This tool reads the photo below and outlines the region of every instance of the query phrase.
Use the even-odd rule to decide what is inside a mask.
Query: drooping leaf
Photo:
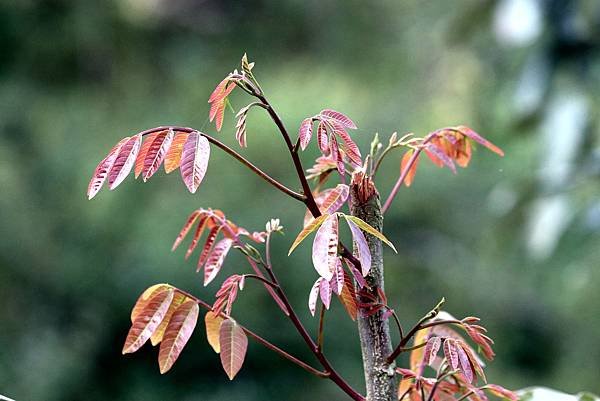
[[[338,219],[336,214],[329,216],[321,225],[317,231],[313,242],[312,257],[313,264],[317,273],[328,281],[331,280],[335,268],[337,263],[338,239]]]
[[[338,257],[336,267],[333,273],[333,276],[330,282],[331,289],[335,294],[340,295],[344,285],[344,281],[345,277],[341,261]]]
[[[206,286],[216,277],[220,270],[223,264],[224,260],[228,253],[232,245],[233,240],[229,238],[222,238],[215,246],[207,260],[207,261],[204,267],[204,286]]]
[[[345,165],[335,135],[331,135],[330,138],[330,144],[329,146],[331,154],[331,157],[336,160],[336,165],[339,173],[343,176],[345,173]]]
[[[345,258],[343,258],[344,261],[348,269],[354,278],[359,289],[362,289],[363,287],[367,287],[367,284],[365,279],[361,271],[358,270],[353,262]]]
[[[349,219],[345,219],[351,231],[353,240],[355,253],[357,254],[356,256],[360,262],[361,266],[361,272],[364,277],[368,276],[371,266],[371,255],[370,250],[368,244],[364,235],[355,222]]]
[[[418,156],[412,165],[409,170],[404,179],[404,184],[409,188],[414,180],[419,160]],[[405,153],[402,159],[401,164],[401,174],[403,174],[407,167],[409,162],[413,155],[414,150],[411,149]]]
[[[299,130],[299,136],[300,146],[302,150],[305,150],[309,143],[312,136],[313,123],[312,118],[307,118],[302,121]]]
[[[320,208],[323,213],[332,214],[338,211],[347,199],[349,193],[349,189],[348,185],[344,184],[338,184],[333,190],[329,192],[329,193],[320,206]]]
[[[193,132],[189,134],[183,147],[180,166],[181,175],[184,182],[190,192],[195,193],[203,179],[206,171],[210,155],[210,146],[208,140],[198,132]]]
[[[322,225],[325,220],[329,217],[329,214],[323,214],[314,220],[301,231],[294,241],[288,252],[288,257],[292,253],[297,246],[310,234]]]
[[[127,177],[133,166],[137,156],[141,144],[142,138],[139,134],[132,137],[124,143],[120,148],[117,156],[108,174],[109,189],[113,190]]]
[[[204,247],[198,261],[197,268],[198,272],[206,262],[215,242],[218,235],[221,230],[222,226],[214,226],[208,233]]]
[[[173,171],[180,167],[181,160],[183,147],[187,140],[189,134],[184,132],[178,132],[173,139],[169,148],[165,156],[164,163],[164,168],[166,173],[168,174]]]
[[[351,319],[354,321],[356,320],[358,307],[357,306],[356,295],[354,287],[352,280],[349,275],[344,275],[344,284],[339,298],[341,302]]]
[[[435,144],[431,142],[426,145],[426,151],[432,154],[446,166],[451,169],[456,174],[456,168],[453,161],[450,157],[446,155],[446,153]]]
[[[122,352],[123,354],[135,352],[148,340],[161,323],[166,313],[173,298],[174,292],[173,288],[166,291],[162,291],[155,295],[149,300],[140,313],[133,322],[126,339]]]
[[[310,310],[312,316],[315,316],[316,306],[320,290],[320,284],[324,279],[320,276],[315,282],[311,288],[311,290],[309,294],[308,302],[309,312]]]
[[[155,346],[161,342],[163,338],[166,329],[175,310],[188,299],[185,295],[181,293],[176,291],[173,296],[173,299],[161,323],[152,335],[150,339],[153,346]]]
[[[144,161],[146,157],[148,150],[152,144],[153,140],[162,132],[155,132],[146,136],[141,146],[136,159],[134,169],[134,175],[136,180],[141,173],[144,167]]]
[[[343,216],[347,220],[351,220],[355,224],[361,229],[367,233],[374,236],[379,239],[386,244],[393,250],[397,253],[397,251],[393,244],[381,233],[358,217],[344,214]]]
[[[220,343],[219,339],[220,331],[220,327],[222,323],[225,319],[212,311],[208,311],[205,316],[205,323],[206,333],[207,339],[210,345],[216,353],[220,353]]]
[[[516,393],[505,388],[499,385],[493,384],[489,384],[484,387],[489,391],[489,392],[498,397],[512,401],[518,401],[519,397]],[[596,397],[590,397],[587,400],[580,396],[579,401],[596,401],[600,399],[600,398]],[[529,399],[529,401],[536,401],[535,397],[534,399]],[[548,392],[550,390],[544,389]],[[543,398],[538,399],[542,400]],[[557,395],[557,397],[561,395]]]
[[[444,341],[443,350],[444,348],[444,354],[446,358],[448,365],[454,370],[458,368],[459,364],[458,358],[457,347],[455,340],[447,337]]]
[[[460,343],[456,342],[456,350],[458,357],[461,372],[465,375],[465,377],[469,383],[472,383],[474,379],[473,369],[471,366],[470,361],[466,353],[462,347]]]
[[[206,214],[201,216],[189,246],[186,252],[185,257],[186,261],[195,249],[203,232],[208,224],[209,218]]]
[[[155,295],[160,291],[165,291],[169,289],[174,288],[170,285],[165,283],[159,283],[161,284],[156,284],[146,289],[138,298],[131,312],[130,317],[132,323],[141,312],[144,308],[151,297]]]
[[[159,133],[153,140],[146,153],[144,158],[144,162],[142,174],[143,181],[146,182],[158,170],[166,155],[171,145],[174,135],[174,130],[168,130],[168,131]]]
[[[98,193],[105,181],[118,155],[120,150],[124,143],[131,139],[127,136],[114,146],[106,157],[98,164],[90,181],[88,187],[87,194],[89,201]]]
[[[330,150],[327,130],[324,122],[320,121],[317,127],[317,141],[319,149],[320,149],[324,156],[326,156],[330,154]]]
[[[224,369],[230,380],[234,378],[241,368],[244,361],[248,343],[247,337],[242,328],[232,319],[226,319],[221,325],[219,338],[221,349],[220,358]]]
[[[423,362],[424,360],[424,351],[423,347],[412,350],[410,356],[410,370],[415,372],[418,375],[422,375],[425,365]],[[420,330],[415,334],[413,341],[414,345],[417,345],[422,343],[428,341],[429,337],[431,333],[431,328]]]
[[[173,252],[181,243],[185,238],[191,228],[196,220],[196,219],[204,212],[200,209],[193,211],[188,218],[186,222],[180,231],[172,247]]]
[[[192,300],[188,300],[179,306],[174,312],[166,328],[159,352],[159,365],[161,374],[165,373],[170,369],[177,359],[194,331],[196,325],[199,312],[198,304]]]
[[[340,123],[346,127],[352,129],[356,129],[357,127],[355,123],[348,117],[340,112],[335,111],[330,109],[325,109],[320,112],[321,115],[328,117]]]
[[[324,279],[320,281],[319,292],[321,300],[326,309],[329,309],[332,293],[332,289],[328,280]]]

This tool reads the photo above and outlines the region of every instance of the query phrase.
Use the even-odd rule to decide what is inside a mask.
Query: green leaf
[[[288,252],[288,257],[292,253],[297,246],[311,233],[320,227],[323,222],[331,215],[327,214],[323,214],[314,220],[303,229],[299,234],[290,248]]]
[[[385,243],[397,253],[397,251],[393,244],[380,232],[361,219],[355,216],[348,215],[341,213],[347,221],[350,221],[357,225],[358,227],[367,233],[374,236],[380,240]]]

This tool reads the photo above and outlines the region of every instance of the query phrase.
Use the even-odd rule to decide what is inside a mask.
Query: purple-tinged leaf
[[[192,226],[196,220],[203,212],[200,208],[191,213],[186,222],[180,231],[172,247],[173,252],[181,243],[185,238]]]
[[[460,369],[469,383],[473,383],[474,376],[472,367],[468,357],[466,353],[461,346],[461,344],[457,342],[456,349],[460,365]]]
[[[299,136],[300,146],[302,150],[305,150],[309,143],[312,136],[313,123],[312,118],[308,118],[303,120],[300,126],[299,131]]]
[[[355,123],[348,117],[340,112],[335,111],[330,109],[325,109],[320,112],[321,115],[332,119],[340,123],[346,127],[352,129],[356,129],[357,127]]]
[[[142,141],[142,136],[138,134],[132,137],[120,147],[119,152],[108,174],[109,189],[114,190],[127,176],[133,167]]]
[[[495,153],[501,156],[504,156],[504,152],[498,147],[489,141],[482,137],[474,131],[468,127],[464,126],[459,126],[455,128],[459,131],[459,132],[478,143],[484,146]]]
[[[346,201],[348,197],[349,193],[349,186],[345,184],[338,184],[335,188],[330,191],[322,202],[319,207],[323,213],[332,214],[338,211]]]
[[[317,140],[318,146],[322,153],[322,154],[326,156],[330,154],[330,150],[327,130],[324,122],[320,121],[317,128]]]
[[[174,135],[173,129],[168,131],[159,133],[152,141],[145,153],[142,173],[143,181],[145,182],[158,170],[166,155],[171,145]]]
[[[345,220],[350,220],[358,226],[362,230],[369,234],[374,236],[386,244],[397,254],[397,251],[393,244],[380,232],[361,219],[355,216],[348,215],[344,215]]]
[[[224,238],[217,243],[211,253],[205,265],[204,270],[204,286],[207,286],[216,276],[219,272],[223,264],[224,260],[228,253],[232,245],[233,240],[229,238]]]
[[[299,234],[290,248],[288,252],[288,257],[294,250],[308,235],[321,226],[322,223],[330,216],[327,214],[323,214],[308,224],[303,229]]]
[[[210,146],[208,141],[200,132],[193,132],[188,135],[188,137],[183,147],[180,168],[182,179],[190,192],[195,193],[203,179],[206,171],[210,155]]]
[[[218,235],[222,228],[222,226],[214,226],[209,232],[207,236],[206,241],[201,254],[198,261],[197,268],[197,273],[205,263],[216,241]]]
[[[446,155],[446,153],[436,145],[432,143],[428,143],[426,146],[426,151],[432,154],[440,161],[449,168],[456,174],[456,168],[454,163],[451,158]]]
[[[356,281],[357,284],[360,290],[364,287],[368,287],[365,279],[361,272],[356,268],[352,262],[344,258],[344,262],[345,262],[352,275]]]
[[[336,265],[332,279],[330,281],[330,285],[334,293],[340,296],[344,285],[344,272],[341,261],[338,257]]]
[[[98,164],[90,181],[88,187],[87,194],[89,201],[98,193],[105,181],[118,155],[120,150],[124,143],[128,141],[131,138],[126,137],[113,147],[107,156]]]
[[[431,365],[434,361],[438,353],[441,346],[442,340],[440,337],[434,336],[436,337],[432,337],[428,340],[423,352],[423,365]]]
[[[319,290],[320,297],[326,309],[329,309],[332,293],[332,289],[329,283],[326,279],[322,279],[320,283]]]
[[[320,284],[324,279],[320,276],[315,282],[312,287],[309,294],[308,302],[309,312],[310,310],[312,316],[316,315],[315,314],[316,309],[316,305],[318,298],[320,290]]]
[[[313,244],[312,261],[317,273],[328,281],[331,280],[336,265],[338,245],[338,220],[336,214],[330,216],[322,223],[315,236]]]
[[[193,252],[198,244],[201,237],[207,225],[209,218],[206,214],[201,216],[189,246],[186,252],[185,257],[186,261],[190,257]]]
[[[459,365],[457,349],[456,342],[455,340],[447,337],[444,341],[444,345],[443,347],[445,356],[448,364],[453,370],[457,369]]]
[[[370,270],[371,266],[371,255],[369,247],[365,237],[363,233],[357,225],[350,219],[345,219],[351,231],[356,255],[357,259],[359,260],[361,265],[362,274],[365,278],[367,276]]]

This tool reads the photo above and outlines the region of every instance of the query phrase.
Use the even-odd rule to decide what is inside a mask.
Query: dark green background
[[[120,352],[129,324],[129,311],[140,292],[156,282],[169,282],[211,301],[219,283],[203,288],[193,262],[183,262],[183,252],[169,253],[170,246],[187,215],[197,207],[217,207],[248,230],[260,229],[268,218],[280,217],[288,233],[274,242],[274,262],[287,291],[311,330],[316,324],[305,307],[308,291],[316,276],[310,262],[308,242],[288,259],[287,252],[305,211],[214,148],[207,176],[196,196],[189,195],[177,174],[160,173],[144,185],[130,177],[113,193],[103,190],[91,203],[84,193],[95,165],[120,138],[160,124],[190,125],[214,135],[214,126],[207,123],[207,98],[214,87],[247,51],[265,91],[293,133],[302,119],[328,106],[348,114],[360,127],[353,135],[365,153],[374,131],[386,138],[394,131],[424,134],[439,127],[465,123],[505,149],[504,159],[478,147],[470,167],[455,176],[424,161],[412,188],[402,190],[386,218],[385,231],[399,249],[398,255],[386,251],[387,295],[407,327],[445,295],[446,309],[457,316],[479,315],[495,340],[498,357],[487,369],[489,379],[513,389],[542,384],[573,393],[584,389],[600,393],[600,272],[600,157],[598,115],[600,80],[599,37],[600,7],[596,1],[539,1],[541,32],[527,44],[511,45],[498,36],[498,20],[507,1],[295,1],[89,0],[69,1],[5,0],[0,5],[0,394],[19,400],[190,400],[343,399],[343,394],[329,382],[318,380],[251,341],[245,365],[231,384],[205,340],[202,323],[172,371],[161,377],[151,346],[125,358]],[[312,360],[298,336],[258,286],[248,284],[233,312],[243,323],[299,356]],[[257,109],[249,117],[247,150],[243,154],[292,187],[298,186],[278,132]],[[361,364],[354,326],[336,302],[327,318],[326,347],[335,365],[362,390]],[[388,159],[377,185],[386,196],[399,171],[399,152]],[[531,248],[531,224],[556,240],[541,251]],[[228,111],[220,138],[235,147],[233,115]],[[245,268],[239,255],[227,259],[223,276]],[[318,154],[314,145],[302,156],[307,168]],[[239,92],[230,99],[237,110],[249,99]],[[535,99],[527,108],[514,97],[520,92]],[[513,28],[528,24],[520,17],[508,21]],[[551,213],[555,205],[565,220]]]

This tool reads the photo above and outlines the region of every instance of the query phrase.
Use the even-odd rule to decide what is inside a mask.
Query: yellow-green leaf
[[[205,316],[205,321],[206,333],[208,341],[211,346],[216,353],[220,353],[220,345],[219,336],[221,324],[225,319],[219,315],[216,315],[213,311],[208,311]]]
[[[288,252],[288,257],[292,253],[295,248],[311,233],[321,226],[321,225],[329,216],[329,214],[324,214],[314,220],[303,229],[299,234],[290,248]]]
[[[351,221],[355,224],[361,229],[367,233],[374,236],[379,239],[390,247],[397,253],[397,251],[393,244],[380,232],[361,219],[355,216],[347,215],[343,214],[344,218]]]

